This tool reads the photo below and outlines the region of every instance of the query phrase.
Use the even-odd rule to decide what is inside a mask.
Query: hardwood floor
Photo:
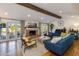
[[[69,49],[65,52],[64,56],[79,56],[79,39],[77,40],[75,40]],[[47,51],[47,52],[42,55],[44,56],[57,56],[55,54],[49,51]]]
[[[23,54],[22,55],[21,45],[21,41],[12,41],[8,42],[0,43],[0,56],[22,56]],[[75,40],[69,49],[65,52],[64,56],[79,56],[79,39],[77,40]],[[42,56],[57,56],[55,54],[49,51],[45,51],[47,52],[42,53]]]
[[[21,44],[20,40],[16,40],[12,41],[3,42],[1,43],[0,41],[0,56],[22,56],[21,49]]]

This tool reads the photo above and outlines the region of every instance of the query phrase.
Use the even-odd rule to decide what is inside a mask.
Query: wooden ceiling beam
[[[18,4],[31,9],[42,13],[56,18],[61,19],[62,17],[58,15],[53,13],[41,8],[29,3],[18,3]]]

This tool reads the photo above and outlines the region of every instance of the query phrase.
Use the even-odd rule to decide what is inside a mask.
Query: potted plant
[[[54,26],[53,24],[50,24],[50,29],[51,33]]]

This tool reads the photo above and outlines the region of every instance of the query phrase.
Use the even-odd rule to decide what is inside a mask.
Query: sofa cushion
[[[51,41],[51,43],[56,43],[62,39],[62,37],[54,37]]]

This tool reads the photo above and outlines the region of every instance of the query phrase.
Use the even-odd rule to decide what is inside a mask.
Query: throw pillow
[[[66,33],[63,33],[62,31],[61,36],[62,37],[66,36]]]
[[[63,38],[61,37],[56,37],[52,39],[51,42],[51,43],[55,43],[55,44]]]

